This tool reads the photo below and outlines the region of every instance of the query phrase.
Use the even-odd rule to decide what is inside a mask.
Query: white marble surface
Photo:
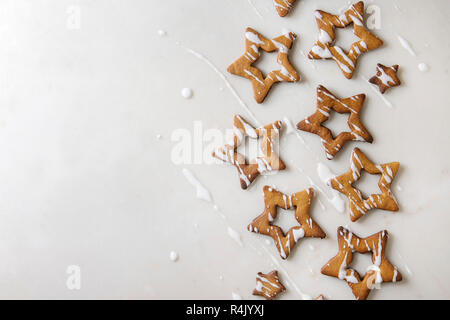
[[[385,228],[391,233],[387,255],[404,275],[404,282],[384,285],[370,294],[372,299],[450,299],[449,201],[450,182],[448,117],[450,5],[449,1],[391,0],[365,1],[381,8],[381,29],[373,31],[386,42],[384,46],[361,57],[353,80],[346,80],[332,61],[310,61],[304,57],[318,36],[313,11],[320,8],[334,13],[347,6],[347,1],[299,0],[288,18],[278,18],[270,0],[228,1],[85,0],[1,0],[0,5],[0,241],[0,298],[179,298],[229,299],[233,292],[250,300],[256,273],[277,268],[288,289],[281,299],[301,299],[300,292],[313,296],[323,294],[330,299],[352,299],[351,289],[342,281],[319,274],[321,266],[337,252],[336,227],[346,225],[363,237]],[[196,120],[205,128],[229,129],[236,112],[252,120],[213,67],[185,48],[192,49],[208,59],[226,78],[261,124],[288,117],[295,123],[315,110],[315,87],[322,83],[340,97],[361,93],[368,94],[362,119],[374,137],[374,144],[348,143],[334,161],[326,161],[318,136],[299,132],[309,149],[294,135],[283,135],[281,154],[289,169],[267,178],[259,177],[249,191],[241,191],[234,168],[203,164],[175,165],[171,159],[173,131],[183,128],[192,131]],[[248,223],[263,211],[262,185],[276,185],[281,191],[294,192],[310,186],[309,178],[327,193],[315,170],[319,159],[337,173],[347,170],[351,149],[357,145],[376,162],[401,161],[401,169],[392,187],[402,209],[396,213],[375,210],[359,221],[351,224],[347,213],[339,214],[319,191],[310,213],[328,234],[326,239],[303,239],[287,261],[281,261],[274,246],[265,244],[266,237],[245,231]],[[268,37],[279,35],[284,27],[298,34],[290,59],[304,79],[298,84],[276,84],[262,106],[254,103],[249,81],[226,73],[226,67],[243,53],[245,27],[249,25]],[[394,108],[389,108],[363,79],[374,75],[376,63],[400,64],[403,85],[385,93]],[[183,174],[182,168],[188,168],[209,191],[220,212],[210,203],[195,198],[195,190]],[[81,271],[81,289],[69,290],[67,268],[73,264]],[[417,56],[413,56],[399,44],[398,34],[408,40]],[[241,235],[242,247],[227,233],[230,227]],[[180,95],[183,88],[192,88],[193,96],[187,100]],[[424,61],[431,69],[424,73],[417,68]],[[178,261],[171,261],[171,250],[179,254]],[[359,259],[358,264],[363,267],[369,260]],[[264,65],[270,68],[270,54]]]

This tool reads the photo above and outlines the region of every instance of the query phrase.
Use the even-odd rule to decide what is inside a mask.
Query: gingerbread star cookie
[[[383,282],[396,282],[402,280],[402,275],[388,260],[385,256],[385,251],[388,238],[388,231],[381,231],[366,238],[361,238],[341,226],[337,233],[339,250],[336,256],[329,260],[327,264],[320,269],[322,274],[338,278],[346,281],[350,287],[357,300],[365,300],[373,288]],[[355,270],[349,267],[352,261],[354,252],[362,254],[372,252],[372,265],[368,267],[367,271],[363,277]]]
[[[377,85],[379,89],[382,94],[388,89],[402,84],[397,75],[398,70],[399,66],[398,65],[394,65],[390,67],[387,67],[381,64],[377,64],[377,71],[376,75],[372,77],[369,81],[371,83]]]
[[[262,103],[272,86],[278,82],[295,82],[300,80],[300,77],[294,68],[290,63],[288,57],[288,52],[292,45],[296,35],[290,32],[271,40],[267,39],[252,28],[247,28],[245,34],[245,52],[241,57],[228,67],[228,71],[233,74],[249,79],[253,87],[254,96],[257,103]],[[281,68],[280,70],[271,71],[265,78],[260,70],[252,65],[260,56],[260,49],[269,52],[278,51],[277,62]]]
[[[311,59],[333,59],[338,65],[344,74],[346,78],[351,79],[355,69],[358,58],[361,54],[380,47],[384,42],[378,38],[365,28],[364,23],[364,3],[361,1],[354,4],[342,15],[334,15],[321,10],[315,12],[316,21],[320,32],[318,40],[312,48],[308,56]],[[350,48],[348,53],[344,51],[341,47],[335,45],[335,28],[344,28],[348,26],[353,23],[353,32],[360,40],[353,43]]]
[[[330,180],[331,187],[342,193],[348,197],[351,212],[350,215],[351,221],[356,221],[371,209],[376,208],[392,211],[398,211],[399,207],[390,188],[391,184],[397,173],[400,166],[400,162],[395,162],[377,165],[368,159],[360,149],[355,148],[352,153],[351,157],[350,168],[347,172]],[[366,199],[363,198],[361,191],[352,185],[360,178],[363,169],[370,174],[381,174],[378,185],[382,194],[372,194]]]
[[[237,168],[239,175],[242,189],[247,189],[256,178],[260,174],[278,170],[283,170],[287,167],[274,151],[276,139],[278,138],[281,125],[281,121],[277,121],[263,127],[257,128],[252,127],[249,123],[237,114],[234,118],[234,124],[233,137],[231,142],[213,152],[213,157],[233,165]],[[248,163],[245,156],[236,150],[244,140],[245,135],[255,140],[261,138],[260,150],[263,156],[251,159]]]
[[[296,0],[273,0],[274,4],[275,7],[280,17],[283,17],[287,15],[291,9],[293,5]]]
[[[275,270],[267,274],[263,274],[262,272],[258,272],[256,279],[256,286],[253,291],[253,295],[262,296],[268,300],[273,300],[277,295],[286,290],[282,283],[280,281],[278,276],[278,272]]]
[[[301,238],[306,237],[324,238],[326,234],[316,222],[312,220],[309,214],[310,205],[314,194],[314,189],[310,188],[291,195],[284,194],[266,185],[263,189],[265,206],[264,212],[250,223],[248,227],[249,231],[269,236],[273,239],[282,259],[287,259],[292,249]],[[285,209],[295,209],[295,218],[300,225],[291,227],[285,234],[281,228],[273,223],[278,214],[277,207]]]
[[[365,99],[365,94],[360,94],[344,99],[340,99],[335,96],[323,86],[317,87],[317,108],[315,113],[297,124],[298,129],[316,134],[320,137],[328,159],[333,159],[346,142],[351,141],[362,141],[371,143],[374,140],[368,131],[361,122],[360,117],[361,110]],[[348,125],[351,132],[341,132],[335,138],[329,129],[322,124],[329,119],[331,110],[343,114],[349,114]]]

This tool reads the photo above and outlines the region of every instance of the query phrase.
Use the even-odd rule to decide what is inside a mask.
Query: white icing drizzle
[[[234,292],[232,292],[232,300],[243,300],[241,296],[238,294]]]
[[[239,103],[244,109],[256,124],[259,126],[261,125],[254,115],[250,110],[248,107],[240,97],[229,81],[227,79],[225,76],[211,61],[201,54],[189,48],[182,46],[185,50],[193,55],[208,65],[224,82],[227,87],[231,92],[234,97],[236,98]]]
[[[257,34],[254,33],[250,31],[247,31],[245,34],[246,39],[253,43],[259,44],[260,45],[264,45],[264,43]]]
[[[228,234],[239,246],[243,247],[243,244],[241,240],[240,234],[236,231],[230,227],[228,227],[227,230]]]
[[[282,288],[276,283],[274,281],[273,283],[261,276],[257,275],[256,280],[257,278],[257,281],[255,289],[258,291],[262,292],[263,290],[264,289],[269,291],[269,293],[272,289],[270,288],[273,287],[280,289]]]
[[[377,78],[386,86],[390,86],[390,84],[388,83],[395,84],[395,82],[392,78],[392,77],[387,74],[384,70],[383,68],[377,67],[377,71],[381,73],[380,75],[377,75]]]
[[[317,171],[318,175],[322,181],[322,182],[328,186],[330,190],[332,195],[331,197],[327,197],[327,199],[335,208],[338,212],[343,213],[345,209],[345,201],[341,193],[334,189],[330,187],[330,180],[334,178],[335,176],[327,166],[320,162],[317,165]]]
[[[193,96],[193,92],[192,89],[188,88],[184,88],[181,90],[181,94],[185,99],[189,99]]]
[[[172,250],[169,254],[169,257],[171,261],[176,262],[179,258],[179,254],[177,252],[173,251]]]
[[[256,7],[251,0],[248,0],[249,5],[251,6],[256,15],[262,19],[263,19],[263,17],[259,11]]]
[[[399,35],[397,35],[399,41],[403,48],[405,48],[412,56],[416,56],[416,54],[414,50],[412,48],[409,42],[405,39]]]
[[[269,255],[273,262],[277,267],[279,272],[282,273],[284,277],[287,281],[295,290],[303,300],[312,300],[312,298],[310,295],[303,293],[292,279],[289,274],[283,267],[276,258],[272,255],[270,253],[267,248],[263,247],[262,247],[265,252]]]
[[[379,266],[375,265],[370,265],[369,267],[368,265],[367,271],[375,271],[376,276],[375,280],[375,284],[379,284],[383,282],[382,275],[381,277],[381,272]],[[396,277],[396,275],[394,271],[394,280]],[[395,271],[397,271],[396,268]]]
[[[293,231],[294,241],[297,242],[299,242],[297,241],[305,236],[305,233],[303,229],[301,228],[297,229],[294,229]]]
[[[376,87],[369,82],[369,79],[363,76],[362,77],[362,78],[369,86],[381,99],[389,108],[393,108],[393,106],[391,102],[387,99],[385,97]]]
[[[213,201],[209,192],[196,178],[191,171],[185,168],[182,169],[183,174],[190,184],[196,188],[196,197],[199,199],[209,202]]]
[[[425,63],[419,63],[418,65],[418,69],[422,72],[427,72],[429,70],[429,66]]]

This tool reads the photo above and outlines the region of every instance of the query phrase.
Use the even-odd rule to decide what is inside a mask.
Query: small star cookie
[[[349,198],[350,214],[351,221],[356,221],[371,209],[376,208],[392,211],[398,211],[399,207],[390,188],[391,184],[397,173],[400,166],[400,162],[395,162],[377,165],[368,159],[360,149],[355,148],[352,153],[351,157],[350,168],[347,172],[330,180],[331,187],[342,193]],[[352,185],[360,178],[363,169],[370,174],[381,174],[378,184],[382,194],[372,194],[367,199],[363,199],[361,191]]]
[[[256,286],[253,291],[253,295],[262,296],[268,300],[274,299],[277,295],[286,290],[282,283],[280,281],[278,276],[278,272],[275,270],[267,274],[263,274],[262,272],[258,272],[256,279]]]
[[[260,174],[277,170],[283,170],[287,167],[278,156],[274,150],[275,146],[274,142],[278,139],[281,126],[281,121],[277,121],[263,127],[257,128],[252,127],[249,123],[237,114],[234,118],[234,128],[232,141],[224,146],[217,149],[212,155],[218,159],[231,164],[237,168],[239,175],[242,189],[247,189],[250,185]],[[247,162],[246,157],[236,150],[244,140],[245,136],[255,139],[262,139],[260,146],[262,156],[251,160]]]
[[[280,17],[283,17],[287,15],[291,9],[293,5],[296,0],[273,0],[274,4],[275,7]]]
[[[228,72],[249,79],[253,87],[255,100],[259,103],[263,102],[266,96],[273,85],[278,82],[295,82],[300,80],[300,77],[294,68],[290,63],[288,57],[288,52],[292,45],[296,35],[290,32],[271,40],[267,39],[252,28],[247,28],[245,34],[246,41],[245,44],[246,49],[244,54],[227,68]],[[260,56],[259,49],[269,52],[278,51],[277,62],[282,68],[279,70],[271,71],[265,79],[260,69],[251,66]]]
[[[369,132],[363,125],[360,119],[360,113],[362,109],[365,98],[364,94],[357,95],[344,99],[340,99],[335,96],[323,86],[317,87],[317,109],[315,113],[297,124],[298,129],[316,134],[321,138],[328,159],[331,161],[347,141],[362,141],[371,143],[373,139]],[[331,110],[333,110],[341,114],[349,113],[349,117],[347,123],[351,132],[341,132],[334,138],[331,131],[322,124],[329,119]]]
[[[329,260],[327,264],[320,269],[322,274],[338,278],[346,281],[350,287],[357,300],[366,300],[371,290],[383,282],[396,282],[402,280],[402,275],[388,260],[385,256],[385,251],[388,239],[388,235],[387,231],[381,231],[366,238],[361,238],[341,226],[337,232],[339,250],[336,256]],[[354,252],[362,254],[372,252],[372,265],[368,267],[367,271],[362,279],[357,271],[349,267],[352,261]]]
[[[371,83],[377,85],[379,89],[382,94],[388,89],[402,84],[397,75],[398,70],[399,66],[398,65],[394,65],[390,67],[387,67],[381,64],[377,64],[377,71],[376,75],[372,77],[369,81]]]
[[[273,239],[282,259],[287,259],[292,249],[301,238],[307,237],[324,238],[326,235],[319,225],[309,216],[309,211],[314,193],[314,190],[311,188],[289,195],[284,194],[266,185],[263,189],[265,206],[264,212],[250,223],[248,227],[249,231],[269,236]],[[295,209],[295,218],[300,225],[291,227],[285,234],[281,228],[273,223],[278,214],[277,207],[285,209]]]
[[[344,74],[346,78],[351,79],[353,75],[357,60],[361,54],[377,48],[383,44],[382,40],[378,38],[365,28],[364,23],[364,2],[362,1],[353,4],[343,15],[334,15],[321,10],[315,11],[316,20],[320,33],[317,41],[307,56],[311,59],[333,59],[338,65]],[[353,22],[353,32],[360,40],[352,44],[348,53],[344,51],[341,47],[335,45],[335,28],[344,28],[351,24]]]

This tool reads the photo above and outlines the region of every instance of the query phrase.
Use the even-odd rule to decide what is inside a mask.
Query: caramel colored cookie
[[[282,259],[287,259],[292,249],[301,238],[306,237],[324,238],[326,234],[315,221],[313,221],[309,214],[310,205],[314,194],[314,189],[310,188],[291,195],[284,194],[266,185],[263,189],[265,206],[264,212],[250,223],[248,227],[249,231],[269,236],[273,239]],[[295,209],[295,218],[300,225],[291,227],[285,235],[282,229],[273,223],[278,214],[277,207],[285,209]]]
[[[253,295],[262,296],[268,300],[273,300],[277,295],[286,290],[282,283],[280,281],[278,276],[278,272],[275,270],[267,274],[263,274],[262,272],[258,272],[256,279],[256,286],[253,291]]]
[[[364,2],[360,1],[352,5],[343,15],[334,15],[321,10],[315,12],[316,21],[320,32],[319,37],[317,41],[307,56],[311,59],[333,59],[338,65],[344,74],[346,78],[351,79],[353,75],[356,66],[357,60],[361,54],[380,47],[384,42],[378,38],[365,28],[364,23]],[[341,47],[335,45],[335,28],[344,28],[351,24],[353,22],[353,32],[360,40],[353,43],[350,48],[348,53],[344,51]]]
[[[274,151],[274,141],[278,138],[281,125],[281,121],[277,121],[271,124],[256,129],[253,127],[240,116],[236,115],[234,118],[234,126],[233,137],[231,142],[213,152],[213,156],[218,159],[233,165],[237,168],[239,175],[242,189],[247,189],[250,185],[260,174],[277,170],[283,170],[287,167]],[[260,147],[263,156],[251,159],[248,163],[246,157],[236,150],[244,140],[244,135],[254,139],[262,139]]]
[[[351,157],[350,168],[347,172],[330,180],[331,187],[347,196],[351,212],[350,217],[353,222],[357,220],[365,214],[368,210],[375,208],[392,211],[398,211],[399,207],[390,188],[391,184],[397,173],[400,166],[400,162],[395,162],[377,165],[369,160],[360,149],[355,148],[352,153]],[[361,191],[352,185],[360,178],[363,169],[370,174],[381,174],[378,184],[382,194],[372,194],[367,199],[363,199]]]
[[[397,75],[398,70],[399,66],[398,65],[394,65],[390,67],[387,67],[381,64],[377,64],[377,71],[376,75],[372,77],[369,81],[371,83],[377,85],[379,89],[382,94],[388,89],[402,84]]]
[[[346,281],[350,287],[357,300],[365,300],[373,288],[383,282],[396,282],[402,280],[402,274],[385,258],[385,251],[388,238],[388,231],[381,231],[366,238],[361,238],[351,232],[343,227],[339,227],[337,233],[339,250],[336,256],[331,259],[321,270],[322,274],[338,278]],[[352,261],[354,252],[362,254],[372,252],[372,264],[362,278],[357,271],[349,267]]]
[[[253,87],[254,96],[257,103],[262,103],[272,86],[278,82],[295,82],[301,79],[294,68],[290,63],[288,57],[288,51],[291,47],[296,35],[290,32],[271,40],[267,39],[251,28],[247,28],[245,34],[245,52],[241,57],[228,67],[228,71],[233,74],[249,79]],[[260,57],[260,49],[269,52],[278,51],[277,62],[282,68],[279,70],[272,71],[264,78],[261,70],[251,65]]]
[[[335,96],[323,86],[317,87],[317,108],[315,113],[297,124],[298,129],[316,134],[320,137],[328,159],[333,159],[346,142],[351,141],[362,141],[371,143],[374,140],[368,131],[361,122],[360,118],[360,114],[365,98],[364,94],[357,95],[344,99],[340,99]],[[322,124],[329,119],[331,110],[343,114],[349,113],[349,117],[347,123],[351,132],[341,132],[334,138],[331,131]]]
[[[283,17],[287,15],[291,9],[293,5],[296,0],[273,0],[274,4],[275,7],[280,17]]]

